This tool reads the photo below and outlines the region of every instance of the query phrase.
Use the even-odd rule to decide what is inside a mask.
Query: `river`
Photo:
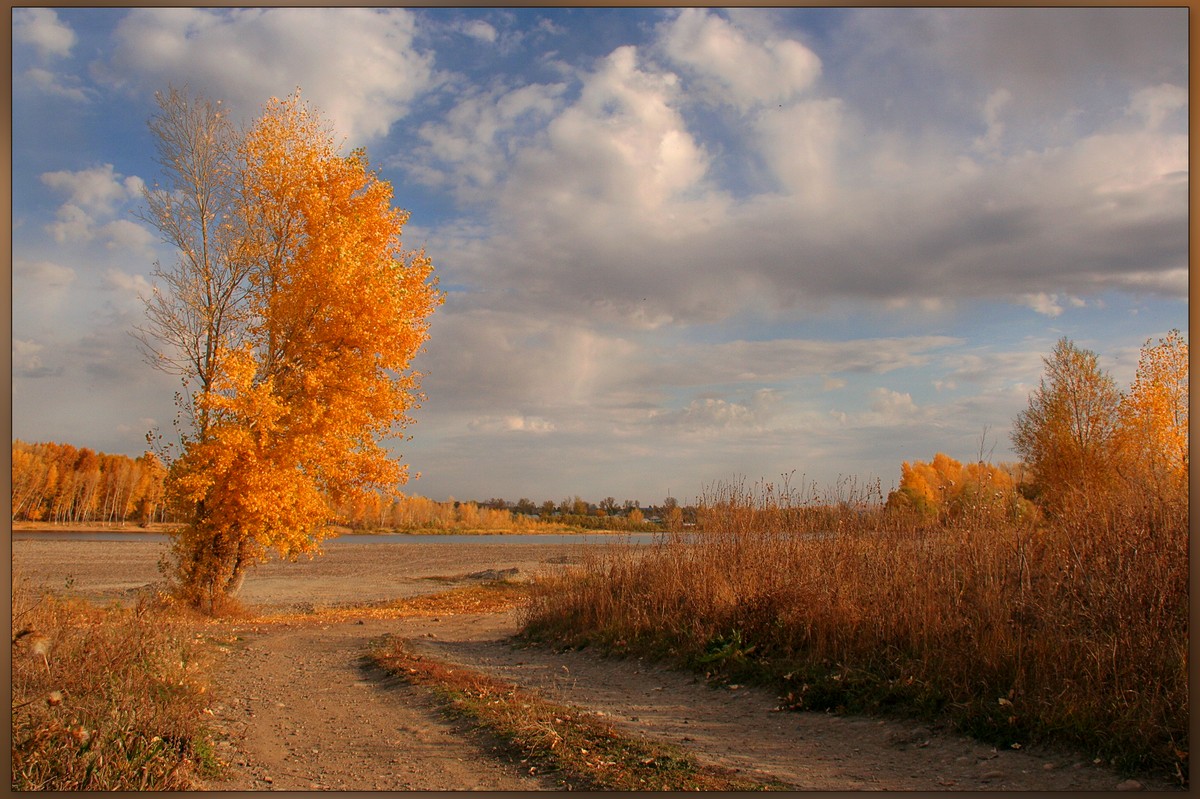
[[[547,544],[555,545],[581,543],[596,544],[621,543],[652,544],[664,539],[664,533],[597,533],[563,534],[374,534],[350,533],[326,539],[321,543],[324,548],[347,544]],[[11,541],[97,541],[163,543],[170,539],[166,534],[135,531],[96,531],[41,530],[37,531],[11,531]]]

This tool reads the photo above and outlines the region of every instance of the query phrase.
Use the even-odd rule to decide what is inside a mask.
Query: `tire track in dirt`
[[[362,623],[268,625],[237,631],[243,639],[224,659],[213,677],[217,699],[214,725],[224,739],[218,745],[218,757],[229,764],[225,776],[207,786],[214,790],[540,790],[549,786],[535,778],[524,776],[489,755],[439,715],[424,691],[387,677],[363,661],[373,639],[396,628],[396,621],[366,620]]]

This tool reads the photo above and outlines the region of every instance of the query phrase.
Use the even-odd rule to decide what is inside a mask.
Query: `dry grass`
[[[326,623],[354,620],[365,618],[380,619],[495,613],[509,610],[521,606],[527,601],[531,591],[531,584],[527,582],[496,580],[463,586],[431,594],[363,604],[320,607],[301,612],[292,611],[245,617],[255,623],[300,623],[318,621]]]
[[[681,536],[654,548],[613,549],[562,575],[541,580],[532,599],[524,633],[533,638],[668,658],[705,671],[713,678],[771,683],[794,708],[903,713],[950,722],[963,730],[1006,747],[1050,740],[1083,748],[1130,772],[1157,772],[1186,783],[1188,738],[1188,543],[1186,505],[1153,518],[1113,505],[1039,527],[965,517],[948,526],[920,526],[913,519],[882,513],[875,489],[844,485],[838,497],[801,497],[773,486],[720,485],[701,500],[700,529],[693,542]]]
[[[508,755],[530,774],[544,774],[569,790],[691,790],[746,791],[788,787],[779,783],[761,783],[734,776],[730,770],[699,763],[677,748],[642,737],[628,736],[589,712],[548,701],[537,695],[472,670],[408,652],[402,640],[395,640],[373,655],[379,666],[411,683],[431,687],[450,716],[468,721],[477,730],[495,737]]]
[[[191,790],[214,765],[210,738],[202,722],[206,689],[203,664],[198,660],[203,643],[187,620],[146,602],[131,610],[115,606],[102,609],[68,599],[31,595],[14,573],[12,597],[12,790]]]

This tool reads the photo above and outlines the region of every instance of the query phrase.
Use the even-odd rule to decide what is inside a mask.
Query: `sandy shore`
[[[481,543],[386,541],[378,543],[328,543],[322,556],[290,563],[274,559],[255,568],[247,577],[241,598],[246,605],[265,609],[309,608],[377,601],[444,590],[448,582],[459,582],[465,575],[483,570],[517,568],[521,578],[581,557],[585,549],[606,546],[582,538],[569,544],[525,543],[515,537],[500,543]],[[12,577],[32,588],[66,592],[95,602],[132,602],[138,591],[163,580],[158,563],[169,552],[167,543],[142,540],[132,534],[129,541],[17,540],[12,542]]]

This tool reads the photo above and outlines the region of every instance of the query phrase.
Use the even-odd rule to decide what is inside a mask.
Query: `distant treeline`
[[[54,442],[30,444],[16,439],[12,444],[12,521],[47,521],[55,523],[77,523],[84,522],[149,524],[153,522],[169,521],[164,495],[165,466],[151,452],[134,459],[124,455],[113,455]]]
[[[12,444],[12,520],[68,523],[149,524],[155,522],[179,522],[166,497],[167,467],[149,451],[138,458],[109,454],[58,442],[28,443],[15,439]],[[330,507],[330,522],[357,529],[428,530],[527,530],[568,527],[599,530],[646,531],[661,529],[656,515],[647,518],[636,504],[628,501],[623,508],[610,499],[595,506],[577,497],[537,507],[527,500],[512,504],[494,498],[482,504],[474,501],[437,501],[415,495],[390,498],[375,493],[352,505]],[[670,498],[661,512],[667,521],[681,513]]]
[[[561,508],[550,503],[551,509],[539,512],[521,503],[510,505],[502,500],[493,499],[483,504],[472,501],[437,501],[414,495],[402,495],[392,500],[375,493],[351,505],[334,508],[334,517],[338,523],[355,529],[430,530],[509,530],[524,531],[568,527],[599,530],[626,531],[651,531],[661,529],[659,525],[645,519],[640,508],[632,507],[623,514],[619,508],[610,513],[595,507],[588,513],[586,502],[577,514],[573,501]]]

